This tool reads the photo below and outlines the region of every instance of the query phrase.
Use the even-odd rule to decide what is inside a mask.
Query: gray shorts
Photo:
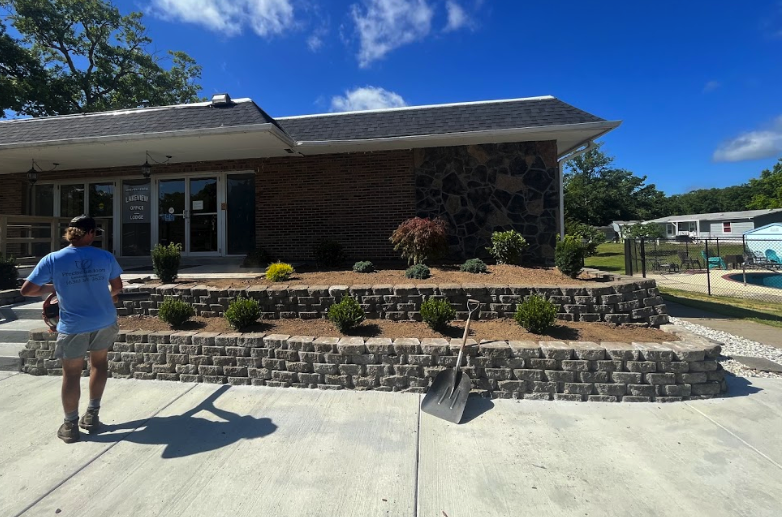
[[[98,331],[73,334],[58,334],[56,341],[55,357],[61,359],[75,359],[84,358],[88,351],[98,351],[107,349],[112,346],[118,333],[119,329],[118,323],[115,323]]]

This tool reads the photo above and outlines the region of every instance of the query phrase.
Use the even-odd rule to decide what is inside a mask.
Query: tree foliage
[[[769,209],[782,208],[782,159],[781,157],[771,170],[766,169],[761,172],[760,178],[750,180],[749,184],[752,194],[752,198],[747,206],[751,209]]]
[[[201,67],[185,52],[169,51],[170,67],[164,68],[164,59],[156,53],[147,51],[151,41],[142,22],[142,13],[134,12],[123,16],[115,6],[103,0],[0,0],[0,5],[8,11],[7,19],[21,37],[14,40],[0,21],[0,108],[31,116],[56,115],[138,107],[146,102],[153,106],[197,101],[200,88],[197,82],[201,75]]]
[[[663,216],[665,195],[657,189],[654,184],[646,184],[646,176],[639,177],[627,170],[613,167],[613,158],[602,151],[600,142],[596,147],[568,162],[568,171],[564,176],[564,198],[566,219],[576,222],[597,226],[606,225],[615,220],[642,220]]]

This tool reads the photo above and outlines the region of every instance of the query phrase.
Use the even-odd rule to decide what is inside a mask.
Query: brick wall
[[[11,215],[22,215],[26,209],[28,192],[27,187],[28,183],[25,174],[0,175],[0,214]],[[15,256],[21,254],[21,244],[12,244],[7,247],[7,254]],[[22,237],[21,231],[9,230],[8,237]]]

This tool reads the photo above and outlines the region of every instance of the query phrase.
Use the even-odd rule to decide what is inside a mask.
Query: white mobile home
[[[741,238],[744,233],[777,222],[782,223],[782,209],[758,210],[669,216],[645,222],[659,224],[664,227],[666,238],[673,238],[684,235],[694,238],[707,238],[724,237]]]

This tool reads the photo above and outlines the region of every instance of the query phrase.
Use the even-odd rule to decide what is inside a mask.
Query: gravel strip
[[[761,372],[748,368],[737,361],[730,359],[733,355],[764,358],[782,364],[782,350],[721,331],[716,330],[670,316],[670,322],[696,334],[722,344],[722,355],[720,362],[725,370],[739,376],[749,377],[782,378],[780,374],[768,372]]]

